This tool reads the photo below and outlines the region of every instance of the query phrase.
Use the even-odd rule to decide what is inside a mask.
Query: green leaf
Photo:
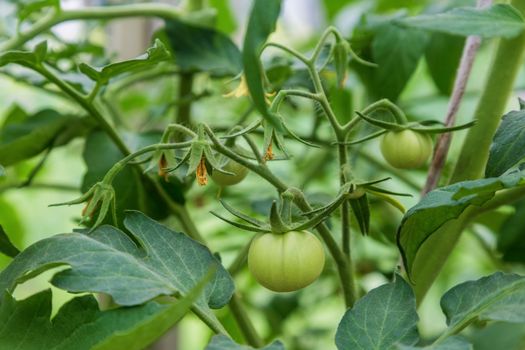
[[[512,38],[520,34],[525,27],[525,24],[520,12],[510,5],[506,4],[497,4],[486,8],[480,9],[469,7],[452,9],[443,13],[430,15],[422,15],[396,21],[404,26],[445,33],[464,36],[475,35],[485,38],[498,37]]]
[[[465,40],[464,38],[447,34],[437,33],[433,33],[430,39],[425,52],[425,57],[430,74],[434,82],[440,93],[447,95],[451,94],[456,75],[457,70],[461,57]]]
[[[234,14],[228,0],[210,0],[209,5],[216,10],[216,28],[220,31],[226,33],[230,33],[234,32],[237,28],[237,22]]]
[[[475,281],[471,281],[460,284],[454,287],[445,293],[441,300],[441,306],[447,318],[447,324],[450,331],[458,331],[462,329],[467,325],[476,320],[483,321],[502,321],[520,323],[525,322],[525,277],[514,274],[509,274],[498,272]]]
[[[134,59],[114,63],[98,68],[92,67],[82,62],[79,66],[79,70],[84,74],[94,81],[103,85],[107,84],[109,80],[120,75],[139,71],[151,68],[161,62],[168,60],[171,56],[169,52],[161,41],[157,39],[152,47],[147,50],[146,54],[140,56]]]
[[[525,263],[525,256],[523,253],[525,250],[525,223],[523,219],[525,216],[525,201],[522,200],[515,205],[516,209],[501,226],[496,232],[498,233],[497,238],[497,250],[503,254],[502,260],[508,262],[514,262]]]
[[[226,35],[216,30],[209,28],[201,27],[181,21],[174,20],[166,21],[166,32],[170,45],[174,52],[175,60],[178,66],[185,72],[207,72],[216,77],[236,75],[240,73],[242,69],[242,62],[240,50],[237,47]]]
[[[245,76],[249,91],[255,106],[265,119],[266,119],[275,127],[281,128],[280,122],[276,116],[270,113],[267,106],[265,97],[263,70],[260,58],[261,50],[269,35],[274,31],[281,7],[281,0],[254,0],[244,40],[242,58]]]
[[[494,177],[502,174],[515,165],[525,157],[525,110],[512,111],[503,116],[501,123],[497,130],[492,143],[489,154],[489,158],[486,166],[485,173],[485,177]]]
[[[492,350],[496,349],[515,350],[523,350],[525,343],[525,323],[521,324],[502,322],[492,322],[483,328],[475,328],[467,335],[474,345],[474,350]]]
[[[443,341],[438,344],[434,344],[424,347],[418,347],[398,345],[397,349],[400,350],[419,350],[417,349],[426,350],[474,350],[472,344],[462,337],[458,336],[452,336],[447,338]]]
[[[8,201],[6,196],[0,196],[0,212],[2,228],[3,228],[5,232],[9,232],[11,242],[16,246],[23,247],[24,235],[25,231],[21,220],[17,211],[14,207],[14,204],[12,200]],[[0,254],[0,270],[4,269],[12,260],[12,258],[5,255]]]
[[[50,290],[46,290],[21,301],[17,301],[6,292],[0,308],[0,323],[2,327],[0,334],[0,347],[10,349],[37,350],[41,349],[58,350],[76,349],[77,350],[101,349],[116,350],[140,350],[152,343],[174,325],[187,313],[202,291],[207,279],[204,279],[183,298],[174,302],[164,303],[153,301],[141,306],[114,309],[103,312],[99,310],[98,304],[93,296],[85,296],[74,298],[61,307],[56,316],[51,319],[52,305],[52,296]]]
[[[5,270],[0,273],[0,290],[7,290],[12,292],[16,285],[50,268],[61,265],[66,265],[70,268],[55,274],[51,282],[59,288],[73,292],[99,292],[111,295],[117,304],[126,306],[137,305],[162,295],[187,294],[199,282],[211,267],[217,267],[217,272],[195,304],[195,308],[217,327],[222,328],[210,308],[219,308],[225,305],[231,297],[234,287],[231,277],[212,253],[205,247],[181,233],[173,231],[138,212],[130,211],[123,223],[133,240],[121,231],[109,226],[103,226],[88,234],[74,233],[57,235],[37,242],[19,254]]]
[[[10,257],[15,257],[20,252],[13,244],[10,240],[7,234],[4,230],[1,224],[0,227],[0,252]]]
[[[470,205],[480,206],[493,197],[496,191],[521,186],[525,182],[521,172],[514,172],[500,177],[460,182],[455,184],[433,190],[425,195],[420,202],[406,212],[402,220],[397,233],[397,241],[407,272],[410,276],[417,253],[421,246],[433,233],[450,220],[458,218]]]
[[[400,276],[396,276],[395,282],[384,285],[372,290],[356,303],[353,308],[347,310],[337,329],[335,341],[339,350],[355,349],[382,350],[395,349],[396,344],[414,345],[418,340],[417,325],[418,320],[415,297],[411,288]]]
[[[372,42],[372,60],[379,67],[367,69],[372,73],[373,80],[372,84],[377,95],[377,98],[387,98],[393,101],[397,100],[403,90],[417,67],[420,59],[424,53],[428,38],[426,34],[418,30],[403,28],[390,23],[380,27]]]
[[[9,107],[5,117],[3,118],[4,120],[2,127],[3,128],[10,124],[14,124],[21,123],[29,117],[29,114],[21,107],[17,104],[14,104]]]
[[[54,144],[54,141],[73,119],[69,116],[63,115],[54,110],[47,109],[36,113],[36,114],[19,122],[11,120],[0,131],[0,163],[5,166],[9,166],[37,155]]]
[[[0,54],[0,67],[11,63],[15,63],[29,68],[33,68],[39,65],[43,60],[47,52],[47,42],[43,41],[35,46],[34,51],[24,51],[16,50],[8,51],[4,53]]]
[[[223,335],[215,335],[205,349],[206,350],[254,350],[255,348],[248,346],[236,344],[232,339],[227,336]],[[285,350],[284,345],[279,341],[275,341],[270,344],[262,348],[258,348],[261,350]]]

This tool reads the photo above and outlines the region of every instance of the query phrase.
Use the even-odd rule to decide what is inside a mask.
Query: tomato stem
[[[61,23],[75,20],[104,19],[108,20],[120,18],[133,17],[157,17],[167,19],[179,19],[181,16],[181,11],[175,7],[164,4],[151,3],[147,4],[136,4],[113,6],[87,7],[82,9],[53,11],[49,15],[43,18],[26,31],[19,34],[4,42],[0,46],[0,52],[11,50],[21,47],[28,41],[40,34]]]
[[[371,104],[362,111],[361,112],[362,114],[367,116],[377,111],[385,110],[391,113],[395,120],[397,124],[402,125],[408,124],[407,118],[403,111],[395,104],[390,101],[391,100],[386,99],[382,99]]]
[[[477,124],[468,131],[452,176],[449,183],[475,179],[482,177],[487,160],[490,146],[494,135],[504,113],[508,99],[511,95],[517,74],[522,65],[523,58],[525,51],[525,32],[512,39],[500,39],[482,94],[474,114],[477,119]],[[422,246],[416,258],[413,271],[411,273],[414,284],[414,290],[419,304],[438,275],[457,242],[464,228],[468,222],[470,210],[468,210],[459,219],[447,224],[441,229],[430,237]],[[525,0],[512,0],[511,4],[523,14],[525,13]]]

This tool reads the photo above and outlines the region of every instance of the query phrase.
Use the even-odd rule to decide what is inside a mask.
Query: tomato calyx
[[[113,187],[109,184],[103,181],[95,183],[85,194],[78,198],[67,202],[52,204],[49,206],[55,206],[72,205],[86,203],[86,204],[81,213],[81,224],[92,220],[96,213],[98,212],[98,216],[96,222],[91,226],[91,231],[98,227],[103,221],[109,211],[111,210],[113,221],[115,225],[117,224],[116,213],[115,192]]]
[[[292,211],[293,201],[304,194],[298,189],[291,188],[281,194],[280,202],[274,201],[272,203],[267,221],[261,221],[239,211],[222,200],[219,201],[227,211],[234,216],[242,220],[244,222],[237,222],[224,217],[212,210],[211,214],[232,225],[247,231],[263,233],[283,234],[292,231],[299,231],[308,229],[316,226],[328,218],[330,214],[336,210],[346,200],[354,199],[357,195],[362,196],[361,190],[354,184],[348,183],[342,186],[337,196],[330,202],[323,206],[302,214],[305,219],[294,221],[292,219]],[[363,183],[366,187],[369,183]],[[373,180],[372,184],[378,183]]]
[[[299,142],[309,146],[318,148],[320,146],[305,140],[296,134],[285,122],[283,117],[276,112],[276,111],[282,100],[284,95],[277,94],[276,102],[272,104],[272,108],[269,112],[273,114],[275,118],[279,121],[278,127],[268,122],[264,119],[257,120],[243,129],[231,133],[222,137],[224,139],[229,139],[241,136],[249,133],[255,130],[261,126],[263,127],[263,150],[262,154],[263,161],[280,160],[290,159],[290,156],[285,145],[285,135]],[[282,154],[282,156],[277,156],[274,149],[278,149]]]
[[[444,126],[441,122],[433,120],[427,120],[419,122],[408,122],[403,112],[396,106],[388,100],[381,100],[375,103],[384,104],[386,105],[375,109],[388,109],[394,117],[395,123],[373,118],[368,115],[373,112],[355,112],[359,118],[381,129],[362,138],[357,140],[341,143],[347,145],[354,145],[362,143],[381,136],[389,132],[400,132],[406,130],[410,130],[422,134],[437,134],[451,132],[465,129],[473,126],[476,122],[475,120],[461,125],[450,127]],[[440,126],[435,126],[437,124]]]
[[[177,158],[175,154],[172,150],[158,150],[154,155],[150,166],[147,171],[158,165],[159,174],[167,180],[169,175],[179,169],[182,165],[187,163],[188,167],[185,176],[189,177],[193,175],[199,185],[203,186],[208,184],[208,174],[218,173],[229,176],[236,176],[234,172],[223,169],[227,162],[219,162],[217,159],[211,143],[208,139],[204,130],[205,126],[202,124],[198,126],[197,133],[177,124],[174,124],[164,132],[161,143],[168,143],[172,134],[176,132],[182,132],[192,137],[190,140],[181,143],[183,151],[182,156]]]

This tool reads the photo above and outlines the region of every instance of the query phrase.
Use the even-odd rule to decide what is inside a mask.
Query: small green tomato
[[[230,159],[225,164],[222,169],[229,172],[233,173],[234,175],[225,174],[218,171],[213,171],[211,177],[216,184],[222,187],[234,185],[240,182],[245,178],[248,173],[248,169],[242,165]]]
[[[403,169],[417,168],[423,166],[432,153],[433,146],[431,137],[427,134],[408,129],[400,131],[389,131],[382,137],[380,145],[381,152],[386,161],[393,167]]]
[[[281,234],[266,233],[257,235],[251,244],[248,255],[248,266],[251,273],[260,284],[273,291],[280,292],[288,292],[297,290],[306,287],[317,279],[323,270],[325,259],[323,246],[317,237],[308,231],[291,231]]]

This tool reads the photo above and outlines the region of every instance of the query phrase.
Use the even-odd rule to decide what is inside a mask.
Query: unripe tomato
[[[236,175],[230,175],[222,173],[218,171],[213,171],[211,177],[216,184],[222,187],[234,185],[240,182],[245,178],[248,173],[248,169],[242,165],[230,159],[225,164],[222,169],[232,173]]]
[[[433,146],[431,137],[427,134],[408,129],[400,131],[389,131],[382,137],[380,145],[381,152],[386,161],[395,168],[408,169],[421,167],[431,155]]]
[[[292,231],[282,234],[267,233],[258,235],[251,244],[248,255],[248,266],[251,273],[260,284],[273,291],[280,292],[288,292],[297,290],[305,287],[315,281],[323,270],[325,259],[323,246],[317,237],[307,231]]]

